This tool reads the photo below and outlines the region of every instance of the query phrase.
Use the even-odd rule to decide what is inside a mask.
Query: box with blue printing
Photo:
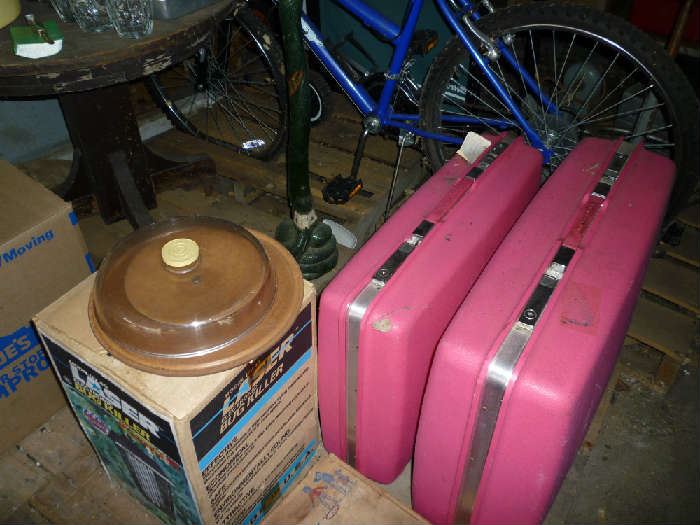
[[[299,478],[303,477],[317,451],[320,435],[317,417],[315,315],[315,293],[312,284],[304,284],[304,299],[295,320],[277,342],[248,363],[225,371],[198,377],[167,377],[135,369],[112,356],[95,338],[88,319],[88,304],[94,277],[90,277],[35,317],[37,328],[76,416],[112,481],[118,483],[165,523],[182,524],[235,524],[256,525]]]
[[[35,314],[69,290],[92,272],[92,264],[71,206],[53,193],[6,161],[0,160],[0,268],[0,419],[2,426],[0,437],[0,452],[15,445],[65,404],[64,397],[51,371],[47,357],[42,349],[31,321]]]

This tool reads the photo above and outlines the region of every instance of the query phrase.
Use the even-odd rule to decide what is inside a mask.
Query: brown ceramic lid
[[[264,234],[252,232],[227,221],[205,217],[171,219],[138,230],[116,244],[101,266],[94,285],[89,308],[90,322],[96,337],[114,356],[134,367],[162,375],[195,376],[224,370],[248,361],[276,342],[294,321],[302,302],[303,280],[297,264],[285,248]]]

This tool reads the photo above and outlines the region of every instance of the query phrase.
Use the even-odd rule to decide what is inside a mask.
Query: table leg
[[[207,193],[211,192],[213,176],[216,172],[215,163],[208,155],[190,156],[177,156],[156,154],[142,143],[126,84],[120,84],[87,92],[60,95],[59,99],[74,148],[74,159],[69,178],[63,186],[61,193],[66,200],[73,200],[86,195],[94,194],[103,220],[108,224],[126,217],[135,228],[141,226],[147,216],[147,210],[157,206],[153,179],[164,182],[173,175],[198,176]]]
[[[123,152],[127,165],[143,203],[149,208],[155,207],[156,203],[155,193],[150,175],[147,168],[147,154],[141,140],[131,104],[126,83],[86,92],[59,95],[59,99],[74,148],[80,151],[72,185],[65,198],[76,197],[88,187],[96,199],[103,220],[107,223],[111,223],[122,218],[126,215],[124,207],[130,204],[125,201],[115,178],[114,168],[108,156],[116,152]]]

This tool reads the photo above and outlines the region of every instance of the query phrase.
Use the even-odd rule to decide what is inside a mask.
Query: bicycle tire
[[[285,143],[288,119],[285,72],[282,52],[275,36],[248,7],[238,7],[232,11],[205,45],[191,58],[163,72],[149,77],[147,85],[156,103],[176,128],[204,140],[253,157],[265,160],[277,155]]]
[[[650,148],[659,145],[659,151],[673,158],[677,166],[677,179],[668,207],[668,216],[679,211],[697,182],[700,160],[697,145],[700,141],[698,100],[687,79],[678,66],[652,38],[620,18],[591,8],[551,3],[539,3],[504,8],[484,17],[478,22],[479,28],[492,38],[510,34],[517,38],[528,30],[534,65],[538,64],[535,49],[542,49],[543,45],[540,39],[535,46],[532,35],[533,30],[551,30],[553,42],[559,33],[576,34],[580,41],[587,39],[598,43],[594,49],[608,50],[609,56],[615,52],[634,67],[631,74],[638,70],[655,84],[636,108],[637,114],[649,113],[655,116],[660,115],[672,126],[662,133],[670,147],[662,152],[658,137],[646,132],[657,132],[651,127],[642,130]],[[442,101],[446,95],[451,80],[460,64],[470,64],[467,52],[457,37],[453,37],[432,64],[425,81],[420,106],[422,128],[435,132],[441,129]],[[423,140],[423,149],[434,170],[438,169],[451,154],[445,144],[434,140]],[[556,58],[553,62],[554,75],[549,81],[553,86],[554,95],[566,86],[558,84],[565,73],[563,65],[558,75]],[[613,121],[612,129],[628,117],[621,111],[600,116]],[[614,95],[624,102],[616,102],[623,110],[630,100],[624,100],[628,87],[623,91],[621,83],[616,89],[623,92]],[[605,83],[597,84],[589,91],[602,99]],[[466,75],[473,87],[485,97],[486,93],[472,76]],[[580,81],[577,70],[570,84],[578,83],[573,95],[587,73],[582,73]],[[573,136],[565,127],[566,139],[576,143],[582,136]],[[498,69],[502,56],[492,69],[505,79],[504,68]],[[552,56],[564,54],[552,44]],[[652,105],[643,106],[652,91],[655,98],[651,98]],[[533,66],[534,73],[541,75],[544,79],[544,73]],[[650,109],[654,102],[661,103],[660,108]],[[547,118],[542,118],[543,128],[547,129]],[[582,134],[586,124],[579,124]],[[634,135],[634,130],[626,130],[628,135]],[[526,95],[519,100],[528,103]]]
[[[310,120],[311,126],[316,126],[327,120],[333,111],[332,90],[322,74],[309,68],[308,84],[310,101]]]

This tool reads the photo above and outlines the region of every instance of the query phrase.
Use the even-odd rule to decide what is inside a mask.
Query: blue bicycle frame
[[[302,27],[305,39],[310,49],[338,83],[363,115],[377,117],[381,125],[403,129],[419,136],[457,145],[461,145],[462,139],[453,136],[430,132],[413,125],[419,118],[419,114],[408,114],[394,113],[391,103],[399,76],[407,54],[424,0],[409,0],[402,27],[396,24],[360,0],[336,0],[336,2],[382,38],[389,42],[394,49],[383,87],[378,101],[374,100],[364,88],[353,80],[332,55],[324,44],[322,35],[306,15],[302,14]],[[519,126],[527,137],[531,144],[542,152],[545,162],[549,161],[551,153],[515,103],[509,93],[489,66],[489,60],[481,54],[470,38],[467,31],[455,12],[445,0],[435,0],[439,9],[507,108],[511,111],[516,121],[497,119],[486,119],[457,115],[443,116],[443,121],[468,124],[486,124],[498,129]],[[497,46],[507,63],[521,75],[527,87],[550,113],[557,113],[557,108],[541,91],[537,83],[520,64],[503,42],[498,39]],[[468,0],[454,0],[461,11],[458,16],[469,16],[474,21],[480,19],[472,2]]]

